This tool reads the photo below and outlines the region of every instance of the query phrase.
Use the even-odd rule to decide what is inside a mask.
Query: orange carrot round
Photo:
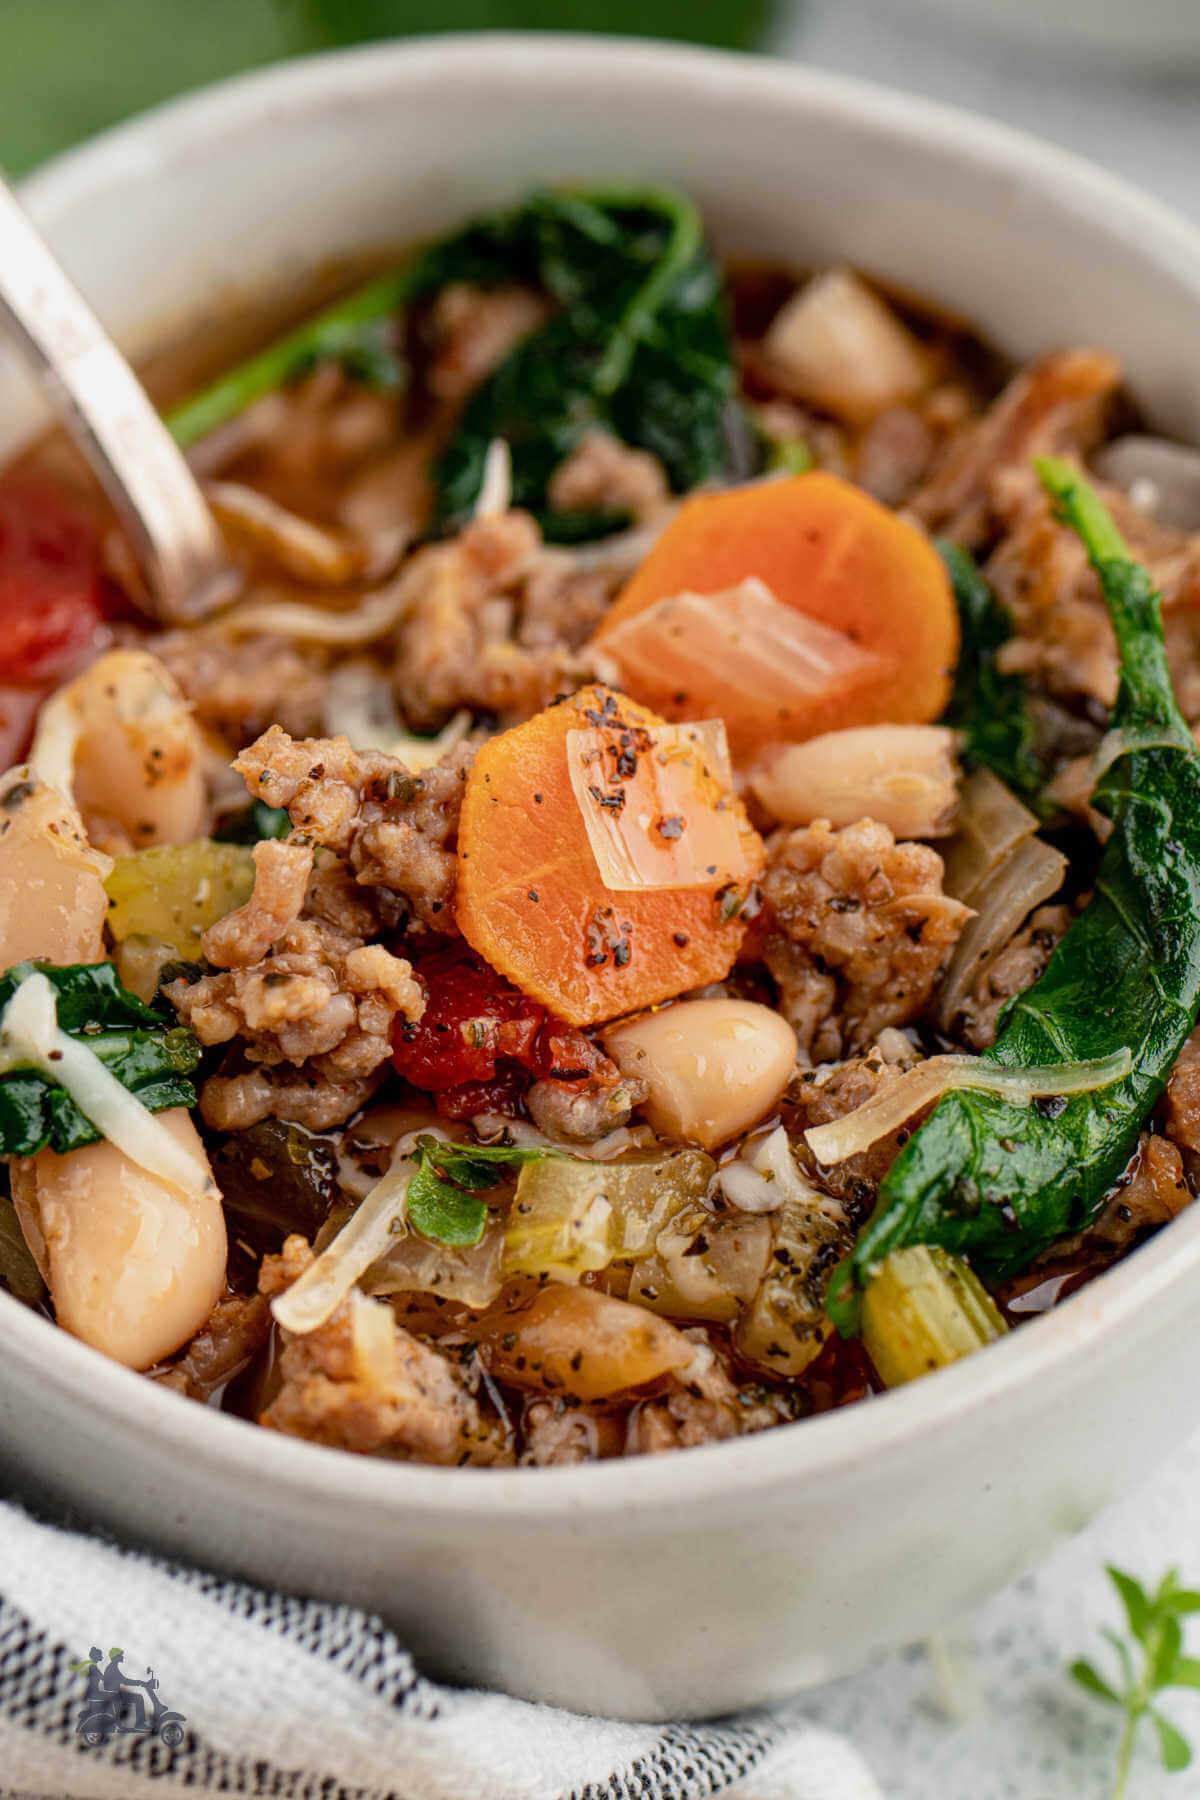
[[[464,937],[500,974],[574,1025],[614,1018],[724,976],[734,964],[746,927],[739,910],[764,862],[764,849],[741,806],[704,753],[678,747],[679,732],[651,712],[602,686],[590,686],[481,746],[468,776],[458,833],[457,919]],[[600,829],[620,829],[633,868],[655,885],[606,886],[593,842]],[[674,784],[668,812],[654,810],[668,776]],[[586,759],[581,795],[578,767],[572,780],[572,757]],[[608,741],[604,755],[596,749],[597,736]]]
[[[883,722],[920,723],[937,719],[945,708],[958,649],[958,621],[948,578],[936,551],[920,531],[843,479],[819,471],[688,500],[614,603],[593,640],[615,663],[624,689],[670,718],[722,716],[734,749],[747,756],[771,741],[803,739],[832,729]],[[810,675],[787,691],[786,658],[772,648],[756,665],[748,658],[759,626],[751,610],[732,623],[701,619],[694,604],[674,618],[668,602],[680,595],[718,596],[733,605],[732,591],[747,583],[762,583],[775,600],[803,615],[814,627]]]

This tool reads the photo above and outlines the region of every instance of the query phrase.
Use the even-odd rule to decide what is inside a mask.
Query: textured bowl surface
[[[1018,1572],[1139,1477],[1200,1415],[1200,1208],[1052,1314],[955,1368],[871,1403],[745,1441],[670,1456],[555,1470],[451,1471],[355,1459],[268,1433],[189,1403],[107,1362],[0,1294],[0,1452],[28,1487],[87,1509],[127,1536],[273,1584],[370,1605],[391,1618],[434,1672],[588,1710],[655,1718],[724,1711],[824,1681],[927,1632]],[[546,181],[625,177],[677,182],[696,194],[723,248],[808,264],[843,258],[961,312],[1018,358],[1064,342],[1099,342],[1124,356],[1136,394],[1163,429],[1200,440],[1200,236],[1136,191],[1050,148],[954,112],[794,67],[687,50],[595,40],[487,37],[372,48],[248,76],[150,115],[57,162],[26,186],[27,200],[77,279],[125,344],[140,351],[229,299],[296,279],[335,255],[422,235]],[[23,379],[0,367],[1,445],[19,443],[39,419]]]

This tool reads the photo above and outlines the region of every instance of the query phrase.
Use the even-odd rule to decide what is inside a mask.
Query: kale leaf
[[[968,1255],[980,1274],[997,1280],[1019,1272],[1058,1238],[1088,1226],[1130,1160],[1138,1135],[1200,1010],[1200,751],[1174,699],[1164,646],[1160,602],[1148,572],[1134,561],[1097,495],[1070,465],[1049,459],[1036,465],[1046,490],[1089,551],[1115,628],[1121,664],[1120,688],[1112,717],[1117,752],[1097,784],[1092,804],[1113,821],[1090,901],[1057,947],[1039,980],[1006,1005],[994,1046],[983,1059],[1009,1069],[1104,1057],[1128,1046],[1134,1061],[1128,1077],[1107,1087],[1022,1107],[976,1089],[945,1095],[898,1155],[880,1188],[876,1210],[830,1288],[830,1313],[844,1333],[857,1326],[857,1288],[882,1257],[903,1244],[937,1244]]]
[[[553,308],[550,318],[521,341],[475,392],[434,469],[436,531],[459,529],[473,514],[489,444],[502,437],[512,452],[514,503],[537,514],[554,541],[578,541],[623,528],[627,514],[549,509],[546,489],[555,470],[590,430],[599,428],[660,457],[677,492],[753,470],[760,447],[739,413],[720,271],[705,245],[699,213],[689,200],[668,190],[537,191],[517,208],[479,220],[427,248],[400,269],[358,290],[230,372],[168,417],[173,434],[185,446],[325,358],[362,377],[395,385],[385,332],[395,314],[457,282],[485,289],[517,284],[543,291]]]
[[[565,1154],[546,1147],[447,1143],[424,1133],[416,1140],[415,1155],[419,1166],[408,1185],[406,1198],[408,1222],[429,1239],[451,1247],[468,1247],[480,1242],[487,1222],[487,1207],[477,1194],[498,1185],[509,1168]]]
[[[396,351],[394,315],[407,301],[413,265],[405,265],[341,298],[221,376],[166,415],[166,423],[177,443],[185,449],[238,415],[255,402],[327,361],[337,362],[351,376],[389,390],[404,385],[406,375]]]
[[[183,1026],[168,1027],[164,1017],[123,988],[111,963],[60,967],[24,962],[0,976],[0,1013],[13,997],[20,983],[37,969],[55,988],[59,1028],[84,1043],[149,1111],[196,1104],[195,1086],[186,1078],[199,1065],[200,1047],[192,1032]],[[19,1068],[0,1076],[0,1156],[27,1156],[48,1146],[61,1153],[97,1141],[101,1135],[64,1090],[37,1070]]]
[[[938,540],[936,546],[949,573],[960,620],[962,645],[945,722],[963,733],[965,755],[970,762],[986,766],[1027,804],[1040,811],[1040,796],[1049,774],[1036,748],[1034,722],[1023,677],[999,671],[996,654],[1013,635],[1012,620],[966,550],[949,540]]]
[[[464,279],[482,287],[514,282],[541,288],[556,306],[551,318],[517,345],[472,398],[435,470],[438,522],[443,530],[458,528],[470,517],[483,477],[484,459],[492,439],[503,438],[512,450],[514,504],[541,514],[552,474],[590,429],[601,428],[659,457],[680,492],[729,473],[736,453],[729,418],[735,387],[719,270],[705,246],[698,212],[688,200],[671,192],[630,190],[587,194],[536,193],[514,212],[469,228],[432,252],[420,286]]]

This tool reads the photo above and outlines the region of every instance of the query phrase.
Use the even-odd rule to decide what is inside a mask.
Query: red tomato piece
[[[44,685],[60,678],[93,645],[106,613],[105,587],[93,525],[80,510],[39,477],[23,474],[0,482],[0,684]]]
[[[418,1025],[399,1024],[394,1039],[393,1060],[398,1072],[415,1086],[432,1091],[493,1079],[499,1061],[508,1057],[518,1061],[529,1052],[545,1014],[541,1006],[518,991],[476,957],[453,950],[429,956],[416,966],[427,993],[426,1011]]]
[[[399,1073],[414,1086],[436,1094],[440,1111],[453,1118],[486,1111],[514,1113],[530,1080],[553,1076],[565,1081],[582,1080],[594,1071],[613,1068],[604,1054],[582,1031],[565,1023],[509,983],[480,958],[467,951],[452,949],[427,957],[416,966],[427,992],[426,1012],[418,1024],[399,1023],[393,1039],[393,1063]]]
[[[478,1115],[490,1113],[513,1117],[520,1115],[524,1093],[529,1083],[529,1077],[519,1065],[510,1062],[493,1080],[468,1082],[457,1086],[438,1090],[434,1096],[437,1111],[444,1117],[457,1120],[471,1119]]]

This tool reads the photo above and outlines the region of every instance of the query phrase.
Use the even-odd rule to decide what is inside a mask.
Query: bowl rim
[[[986,1350],[924,1380],[860,1403],[745,1438],[690,1449],[686,1457],[635,1457],[559,1468],[445,1468],[359,1456],[278,1434],[183,1397],[101,1356],[48,1320],[0,1291],[0,1346],[13,1378],[36,1378],[69,1406],[82,1404],[117,1435],[131,1423],[162,1450],[313,1502],[334,1498],[343,1508],[427,1515],[447,1522],[480,1515],[518,1527],[565,1518],[618,1519],[623,1529],[661,1519],[696,1500],[747,1497],[776,1485],[852,1473],[857,1465],[921,1443],[1070,1363],[1082,1370],[1095,1350],[1151,1316],[1200,1267],[1200,1203],[1087,1287]],[[507,84],[520,91],[544,81],[594,90],[606,84],[686,91],[701,105],[707,91],[748,106],[761,99],[850,123],[861,135],[902,136],[930,151],[1039,190],[1045,199],[1117,236],[1135,229],[1142,253],[1159,274],[1176,277],[1200,299],[1200,230],[1135,185],[1041,139],[959,109],[870,83],[779,60],[615,36],[496,32],[424,37],[304,57],[237,76],[153,108],[58,156],[20,185],[24,201],[51,232],[58,212],[76,208],[126,174],[193,158],[213,136],[261,129],[263,116],[302,116],[434,77],[462,86]]]

